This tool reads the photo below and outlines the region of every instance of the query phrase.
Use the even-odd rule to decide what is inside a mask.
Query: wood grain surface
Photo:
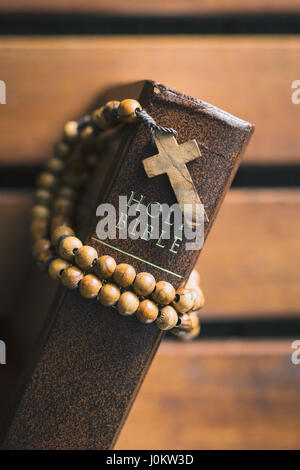
[[[16,293],[21,286],[28,267],[32,261],[29,231],[31,205],[33,200],[31,192],[21,191],[0,191],[0,219],[1,223],[0,238],[0,262],[1,266],[0,277],[0,296],[1,300],[0,313],[0,317],[7,315],[17,297]]]
[[[138,0],[123,1],[121,0],[88,0],[84,2],[80,0],[54,0],[41,2],[37,0],[2,0],[0,6],[0,10],[17,11],[45,11],[74,12],[95,12],[111,14],[144,15],[166,15],[183,14],[187,15],[192,14],[234,13],[292,11],[299,11],[299,2],[296,0],[265,0],[262,2],[258,0],[254,0],[250,2],[234,0],[168,0],[161,1],[157,0],[146,0],[142,2]]]
[[[275,190],[231,190],[226,199],[207,242],[206,249],[200,257],[197,266],[202,276],[202,281],[207,303],[202,315],[208,318],[217,317],[242,317],[253,316],[270,317],[279,316],[286,317],[299,315],[300,272],[299,274],[300,256],[299,242],[300,238],[300,191],[279,189]]]
[[[300,105],[291,104],[292,82],[299,78],[298,69],[300,42],[299,37],[180,37],[147,37],[60,38],[0,38],[1,79],[7,84],[7,104],[0,107],[0,160],[1,164],[36,163],[52,153],[52,144],[59,138],[63,124],[67,119],[80,117],[104,89],[118,83],[124,83],[151,77],[181,91],[218,106],[256,125],[256,130],[245,156],[245,163],[299,163],[299,138],[296,123],[299,119]]]
[[[204,319],[221,318],[285,317],[300,316],[299,303],[300,279],[299,271],[300,259],[300,223],[299,219],[300,205],[300,190],[231,190],[226,199],[207,241],[207,248],[200,257],[197,266],[201,274],[203,287],[206,298],[206,305],[201,314]],[[0,218],[7,230],[1,232],[0,254],[2,279],[1,286],[1,312],[5,313],[14,300],[16,287],[21,284],[26,268],[31,261],[31,255],[27,233],[29,214],[32,200],[29,192],[2,192],[0,194]]]
[[[299,423],[300,415],[299,399],[300,383],[300,366],[293,365],[291,361],[291,341],[269,341],[238,342],[232,341],[200,342],[185,344],[164,342],[157,354],[117,443],[116,449],[284,449],[300,449]]]

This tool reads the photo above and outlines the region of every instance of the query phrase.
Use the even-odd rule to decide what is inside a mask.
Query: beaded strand
[[[80,294],[87,299],[97,299],[103,306],[116,308],[121,315],[128,316],[135,314],[139,321],[146,324],[155,322],[160,330],[170,330],[182,339],[190,339],[199,333],[199,320],[196,313],[204,304],[204,297],[199,285],[197,275],[193,273],[185,288],[181,287],[176,292],[171,283],[164,281],[156,281],[153,275],[147,272],[136,273],[134,267],[124,263],[118,264],[112,256],[104,255],[99,257],[95,248],[83,244],[74,232],[72,221],[78,192],[88,178],[88,172],[97,164],[97,159],[89,157],[99,154],[99,138],[101,132],[114,127],[119,123],[136,123],[140,112],[143,120],[147,114],[136,100],[126,99],[122,101],[110,101],[79,121],[70,121],[65,124],[63,132],[63,139],[55,145],[55,155],[46,162],[45,169],[38,177],[35,204],[32,210],[31,234],[34,240],[33,255],[39,266],[47,269],[51,278],[61,281],[64,287],[71,289],[78,289]]]

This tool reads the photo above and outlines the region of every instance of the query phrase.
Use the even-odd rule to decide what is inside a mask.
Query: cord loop
[[[161,126],[157,124],[153,117],[149,115],[145,109],[136,109],[136,114],[138,118],[145,126],[149,128],[151,135],[152,141],[154,141],[154,137],[156,132],[158,132],[170,134],[174,136],[175,137],[177,137],[177,131],[172,128]]]

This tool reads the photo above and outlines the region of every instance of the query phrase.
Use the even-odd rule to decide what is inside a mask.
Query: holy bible
[[[2,449],[112,449],[163,335],[155,324],[147,325],[138,322],[135,316],[123,317],[115,310],[103,307],[98,301],[82,299],[76,291],[66,291],[34,268],[25,286],[20,305],[8,321],[7,330],[11,331],[6,370],[1,379],[1,406],[0,410]],[[200,250],[187,250],[181,237],[150,239],[148,226],[143,237],[102,239],[98,235],[96,209],[102,202],[118,208],[120,196],[126,196],[129,204],[169,204],[201,201],[205,211],[204,234],[205,240],[237,169],[240,158],[253,132],[252,125],[202,101],[184,95],[152,81],[144,81],[132,85],[117,87],[107,91],[96,101],[98,106],[111,99],[135,98],[160,126],[171,127],[177,131],[177,137],[169,136],[166,148],[158,135],[154,143],[150,131],[141,121],[132,126],[124,126],[109,138],[109,142],[83,196],[78,218],[81,239],[96,249],[99,255],[110,254],[120,263],[132,264],[137,272],[149,271],[156,279],[170,282],[176,288],[185,284],[196,262]],[[182,184],[172,166],[174,160],[190,189],[182,189]],[[120,228],[126,217],[121,210],[115,223]]]

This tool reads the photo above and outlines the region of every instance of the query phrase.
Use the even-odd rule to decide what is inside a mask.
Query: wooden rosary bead
[[[171,333],[180,338],[180,340],[186,341],[190,341],[198,337],[201,328],[199,323],[199,326],[189,331],[184,330],[180,330],[176,328],[172,329],[171,332]]]
[[[97,260],[98,255],[97,251],[93,247],[86,245],[85,245],[78,249],[78,250],[75,255],[75,262],[78,266],[84,270],[86,270],[91,269],[94,261]]]
[[[82,296],[86,298],[96,298],[102,286],[101,282],[95,275],[91,274],[86,274],[80,282],[79,287],[79,291]]]
[[[121,120],[125,122],[130,123],[135,122],[137,119],[136,110],[141,110],[142,108],[139,102],[133,99],[126,99],[122,101],[121,102],[118,108],[118,115]]]
[[[34,244],[32,250],[33,257],[37,260],[39,260],[41,253],[51,248],[51,244],[50,240],[46,239],[38,239]]]
[[[48,225],[47,220],[40,219],[37,219],[33,220],[30,226],[30,231],[31,235],[34,240],[37,240],[41,238],[45,238],[47,236],[48,230]]]
[[[191,321],[191,330],[193,330],[200,325],[200,321],[197,313],[196,312],[192,312],[190,313]]]
[[[37,263],[39,267],[43,268],[47,267],[47,266],[54,257],[54,253],[52,249],[50,248],[41,252],[37,260]]]
[[[178,321],[178,316],[176,310],[171,306],[167,305],[161,309],[160,314],[156,320],[156,324],[159,329],[163,330],[167,330],[171,329],[175,327]]]
[[[68,261],[73,261],[76,251],[83,246],[82,243],[77,237],[73,236],[67,236],[69,237],[63,239],[59,244],[58,251],[60,256],[64,259]]]
[[[200,323],[199,326],[198,326],[187,332],[185,331],[184,330],[183,335],[180,336],[180,339],[186,341],[190,341],[198,337],[200,332]]]
[[[51,278],[55,280],[61,279],[60,278],[64,269],[68,268],[70,265],[68,262],[60,258],[56,258],[49,264],[48,271],[48,272]]]
[[[171,303],[174,299],[175,295],[175,290],[173,286],[169,283],[165,281],[159,281],[156,285],[155,291],[152,293],[152,297],[154,301],[160,305],[167,305]]]
[[[181,325],[171,330],[171,333],[178,337],[180,337],[180,339],[187,340],[187,341],[193,339],[199,335],[200,329],[200,323],[199,318],[197,314],[193,312],[189,315],[190,319],[190,328],[185,328]]]
[[[104,107],[105,106],[101,106],[101,107],[94,110],[91,116],[92,120],[101,130],[105,130],[108,126],[108,124],[106,120],[103,115]]]
[[[57,192],[57,196],[62,198],[71,199],[71,200],[75,198],[76,194],[76,192],[71,187],[65,186],[63,186],[59,188]]]
[[[203,293],[200,287],[196,287],[191,289],[192,293],[193,292],[194,297],[194,301],[192,311],[196,311],[200,309],[204,306],[205,302],[204,294]]]
[[[53,213],[59,215],[71,215],[74,209],[74,207],[73,203],[70,199],[61,197],[59,197],[53,201]]]
[[[54,216],[51,220],[51,232],[52,232],[57,228],[61,226],[67,226],[71,227],[72,226],[72,222],[69,216],[67,216],[62,214]]]
[[[37,189],[35,193],[35,200],[38,206],[39,205],[44,205],[48,206],[51,204],[53,197],[52,193],[49,190],[42,188],[38,189]]]
[[[185,286],[186,288],[190,288],[197,287],[200,285],[200,275],[197,269],[193,269],[191,273]]]
[[[32,209],[32,216],[37,219],[39,219],[48,220],[50,216],[50,211],[48,207],[38,204],[40,205],[35,205]]]
[[[137,310],[139,306],[139,301],[138,297],[131,291],[127,291],[122,293],[118,302],[117,305],[118,312],[122,315],[126,316],[134,314]]]
[[[185,313],[181,315],[179,315],[179,323],[178,328],[182,330],[186,330],[189,331],[196,327],[198,325],[199,321],[198,315],[194,312],[190,312],[192,313]]]
[[[116,118],[118,108],[120,103],[119,101],[109,101],[106,105],[102,106],[94,111],[92,114],[92,119],[93,121],[100,129],[105,130],[107,129],[118,120]]]
[[[139,295],[145,297],[151,294],[154,290],[156,283],[154,276],[152,274],[145,272],[140,272],[142,273],[138,273],[134,282],[133,287],[134,291]]]
[[[71,143],[75,143],[78,139],[79,135],[78,128],[78,123],[75,121],[68,121],[64,126],[63,133],[66,140]]]
[[[51,237],[51,241],[53,246],[56,247],[57,243],[60,238],[64,236],[64,237],[75,236],[75,234],[72,228],[67,226],[58,226],[52,233]]]
[[[172,303],[178,313],[185,313],[191,311],[193,307],[195,300],[195,295],[193,291],[185,288],[181,288],[176,291],[175,299]]]
[[[40,267],[45,267],[50,261],[54,256],[54,254],[51,248],[51,244],[50,240],[46,239],[40,239],[35,242],[32,251],[34,257]]]
[[[37,186],[40,187],[51,190],[55,188],[57,184],[58,181],[56,176],[49,172],[42,172],[38,177],[37,182]]]
[[[89,125],[85,127],[84,127],[80,133],[80,140],[86,142],[92,140],[95,136],[95,130],[93,126]]]
[[[194,297],[194,301],[192,311],[196,311],[203,307],[205,303],[205,299],[202,291],[200,287],[199,288],[200,282],[200,276],[199,272],[195,269],[194,268],[186,284],[186,288],[187,288],[193,292]]]
[[[72,150],[71,146],[67,143],[63,141],[56,143],[54,149],[56,156],[60,157],[61,158],[66,158],[71,155]]]
[[[103,114],[104,119],[105,119],[109,126],[117,122],[117,111],[120,104],[120,101],[114,100],[110,100],[112,101],[107,102],[104,107]]]
[[[113,257],[112,257],[108,255],[102,255],[104,256],[99,257],[96,264],[95,263],[94,269],[95,273],[102,279],[106,279],[110,278],[113,274],[116,268],[116,262]]]
[[[122,263],[118,265],[117,266],[113,275],[114,281],[120,286],[124,288],[126,288],[130,286],[133,282],[134,281],[136,276],[136,272],[134,268],[130,265],[128,264]]]
[[[189,314],[181,314],[183,315],[179,315],[179,323],[178,328],[182,329],[180,330],[185,330],[190,331],[192,328],[192,322],[191,315]]]
[[[112,283],[106,283],[102,288],[98,296],[98,299],[103,306],[109,307],[114,306],[118,301],[121,295],[120,290],[118,286]]]
[[[49,171],[55,173],[60,173],[64,170],[65,166],[65,162],[60,158],[56,157],[51,157],[46,163],[45,168]]]
[[[152,301],[148,299],[146,299],[141,302],[140,303],[136,313],[136,315],[139,321],[146,324],[154,322],[157,318],[159,311],[157,305]]]
[[[69,266],[62,272],[61,277],[61,281],[62,283],[66,288],[73,289],[77,288],[79,283],[82,279],[84,275],[83,273],[78,267],[74,266]]]

